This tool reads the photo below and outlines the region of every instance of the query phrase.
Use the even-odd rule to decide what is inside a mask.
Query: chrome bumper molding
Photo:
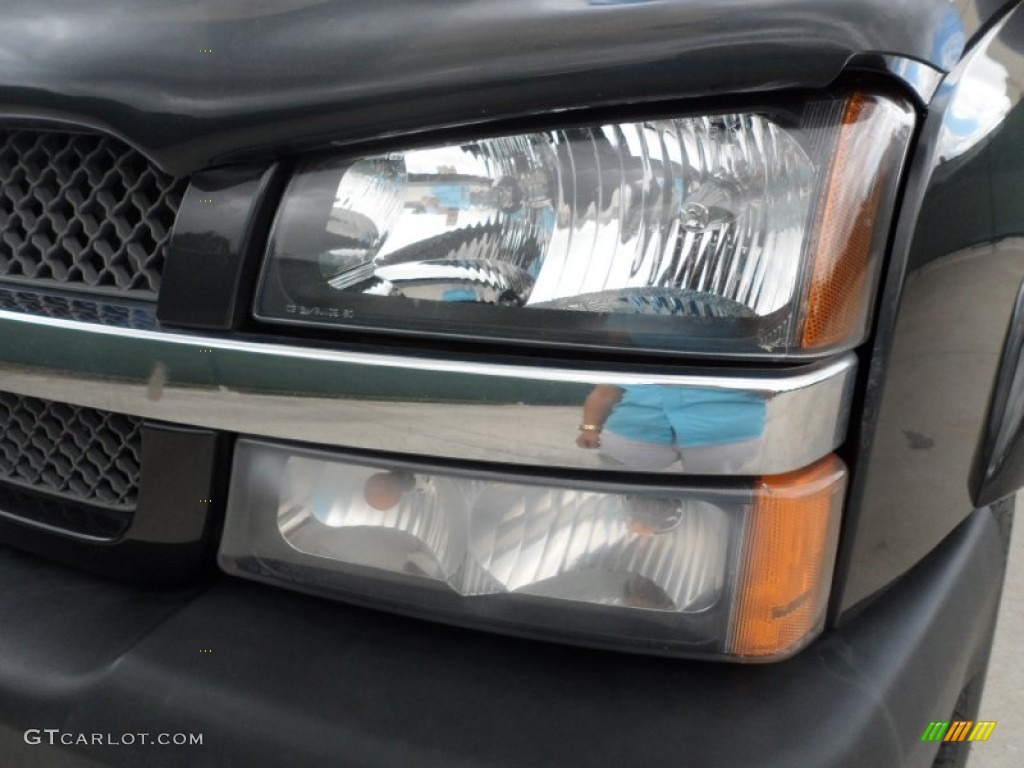
[[[207,427],[261,437],[439,458],[569,469],[591,469],[710,475],[776,474],[806,466],[839,446],[845,435],[856,364],[853,353],[810,365],[774,370],[678,368],[624,367],[614,372],[567,366],[505,364],[465,358],[383,354],[319,347],[153,330],[149,323],[135,323],[134,329],[11,311],[0,311],[0,390],[130,414],[173,423]],[[731,401],[764,403],[761,436],[696,452],[683,450],[681,462],[655,469],[640,462],[615,463],[600,451],[580,448],[575,443],[584,400],[597,384],[636,393],[651,386],[674,402],[709,393],[721,393],[725,409]],[[677,426],[688,418],[685,410],[671,415]]]

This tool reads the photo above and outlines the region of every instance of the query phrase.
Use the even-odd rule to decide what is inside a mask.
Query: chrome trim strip
[[[845,436],[856,363],[852,352],[834,359],[788,369],[667,372],[666,367],[595,371],[580,367],[553,367],[377,353],[148,330],[0,310],[0,390],[183,424],[208,427],[262,437],[443,458],[562,468],[705,474],[775,474],[803,467],[835,449]],[[722,392],[764,403],[762,436],[700,452],[666,469],[610,463],[595,451],[577,447],[575,441],[584,399],[599,384],[615,387],[666,387],[678,397]]]

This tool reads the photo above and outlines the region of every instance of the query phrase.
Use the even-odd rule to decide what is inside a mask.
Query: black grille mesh
[[[137,501],[141,452],[141,419],[104,411],[0,392],[0,482],[60,496],[70,500],[102,505],[109,508],[134,509]]]
[[[16,311],[60,319],[69,320],[141,330],[155,330],[159,328],[152,305],[132,302],[112,302],[88,296],[71,296],[32,290],[21,287],[15,291],[0,287],[0,310]]]
[[[0,278],[72,290],[123,295],[143,299],[155,299],[158,292],[169,235],[188,180],[171,178],[154,167],[144,156],[115,139],[89,134],[0,130]]]

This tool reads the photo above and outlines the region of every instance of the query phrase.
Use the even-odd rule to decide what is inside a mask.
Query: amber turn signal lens
[[[747,527],[732,618],[728,652],[737,656],[770,658],[774,660],[796,652],[812,638],[822,624],[834,560],[840,513],[846,478],[845,466],[836,456],[829,456],[810,467],[786,474],[761,478]]]
[[[858,332],[865,326],[886,231],[878,226],[888,218],[879,209],[892,206],[893,168],[899,168],[898,156],[905,150],[891,141],[892,120],[878,117],[877,112],[893,111],[891,103],[857,92],[850,97],[844,109],[831,168],[822,192],[815,229],[815,255],[809,277],[801,346],[805,349],[832,348]],[[868,166],[872,171],[869,175],[854,170]]]

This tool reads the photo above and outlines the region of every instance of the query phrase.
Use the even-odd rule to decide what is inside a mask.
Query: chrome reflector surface
[[[556,131],[404,153],[358,161],[343,173],[326,228],[335,245],[320,255],[319,266],[331,287],[342,289],[357,285],[365,293],[442,301],[465,301],[567,309],[673,314],[685,302],[709,302],[720,311],[766,315],[791,300],[815,180],[813,164],[797,142],[773,123],[758,115],[724,115]]]
[[[292,457],[287,460],[278,525],[285,540],[299,551],[400,573],[414,573],[442,582],[462,596],[517,592],[610,605],[634,605],[680,611],[700,611],[716,603],[724,586],[728,546],[728,517],[722,509],[702,500],[652,494],[611,494],[510,483],[490,482],[324,462],[313,458]]]

